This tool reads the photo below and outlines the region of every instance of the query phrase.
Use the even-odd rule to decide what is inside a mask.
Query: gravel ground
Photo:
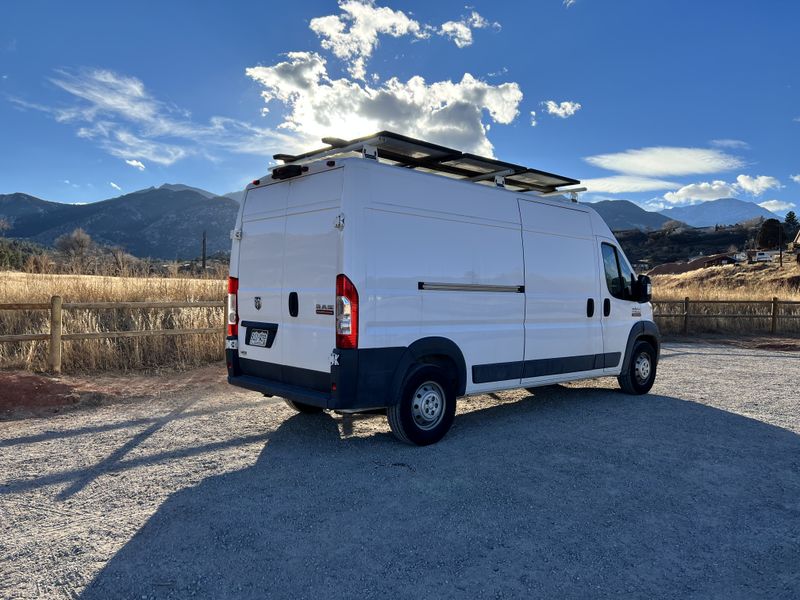
[[[440,444],[422,449],[394,442],[382,416],[346,421],[335,415],[297,416],[280,402],[226,386],[219,373],[200,385],[148,398],[72,410],[56,416],[0,422],[0,596],[7,598],[398,598],[443,597],[484,598],[799,598],[800,594],[800,354],[690,344],[665,346],[654,392],[641,398],[622,395],[610,378],[544,389],[532,395],[520,390],[462,400],[453,429]]]

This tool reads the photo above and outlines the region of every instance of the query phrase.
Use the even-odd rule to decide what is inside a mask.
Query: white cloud
[[[277,147],[284,146],[291,136],[232,119],[216,116],[205,123],[193,122],[186,111],[161,101],[151,95],[140,80],[107,70],[96,69],[75,72],[59,71],[51,82],[70,95],[74,103],[55,107],[42,105],[15,98],[10,99],[18,108],[38,110],[50,115],[58,122],[75,126],[78,137],[93,141],[110,154],[126,161],[147,161],[168,166],[189,155],[203,155],[212,159],[215,151],[221,150],[240,153],[271,155]]]
[[[346,62],[350,76],[358,80],[366,80],[366,65],[379,44],[379,35],[388,35],[396,38],[407,36],[417,39],[427,39],[434,33],[450,39],[460,48],[471,45],[473,41],[473,30],[490,28],[501,29],[499,24],[488,20],[475,11],[459,20],[445,21],[439,28],[415,20],[401,10],[394,10],[388,7],[376,6],[374,0],[339,0],[338,5],[341,12],[337,15],[328,15],[311,19],[309,26],[320,37],[322,48],[330,51],[338,58]]]
[[[530,123],[532,127],[536,127],[538,123],[536,116],[536,111],[530,111]]]
[[[496,30],[502,28],[498,22],[491,23],[474,10],[470,15],[458,21],[448,21],[442,24],[438,32],[441,35],[453,40],[457,47],[463,48],[472,44],[473,40],[472,30],[492,27]]]
[[[800,174],[796,175],[791,175],[790,177],[794,182],[799,183],[800,183]]]
[[[759,196],[769,189],[780,189],[782,186],[779,180],[773,177],[760,175],[755,177],[751,177],[746,175],[739,175],[737,178],[737,187],[746,192],[755,196]]]
[[[122,191],[122,189],[120,186],[113,182],[109,182],[109,185],[113,188],[118,191]]]
[[[339,7],[343,13],[336,15],[331,15],[315,18],[310,21],[310,27],[321,39],[321,45],[339,58],[348,62],[348,70],[353,78],[364,80],[366,72],[366,63],[377,46],[379,33],[397,37],[408,35],[418,38],[429,38],[429,29],[399,10],[395,11],[387,7],[378,7],[370,0],[339,0]]]
[[[187,111],[154,97],[140,79],[104,69],[59,72],[49,81],[68,95],[72,101],[57,106],[44,106],[12,98],[18,108],[43,111],[59,122],[74,126],[77,136],[90,141],[139,170],[147,163],[170,165],[188,156],[201,156],[213,160],[220,151],[266,155],[279,151],[294,152],[318,144],[321,137],[333,135],[350,138],[388,128],[482,154],[493,154],[487,135],[492,123],[509,124],[518,116],[522,93],[518,84],[513,82],[491,85],[465,72],[460,79],[428,82],[420,76],[382,79],[375,74],[367,78],[366,65],[382,35],[420,39],[436,34],[447,35],[463,46],[468,39],[441,33],[439,28],[419,23],[404,12],[376,6],[374,0],[339,0],[340,13],[312,19],[309,27],[319,36],[322,47],[346,62],[352,77],[336,78],[329,74],[326,59],[317,52],[290,52],[277,65],[246,68],[246,75],[263,85],[264,113],[271,109],[279,111],[280,124],[274,129],[216,115],[204,122],[196,122]],[[474,11],[458,21],[470,30],[499,26]]]
[[[725,197],[735,196],[737,192],[736,186],[721,180],[709,182],[694,183],[684,186],[674,192],[669,192],[664,195],[664,199],[671,204],[686,204],[698,201],[703,201],[714,200]]]
[[[636,176],[622,175],[616,175],[602,178],[588,179],[582,180],[581,184],[588,188],[588,192],[615,193],[630,193],[676,189],[680,187],[680,184],[672,182],[649,178]]]
[[[778,213],[782,213],[793,209],[797,206],[793,203],[774,199],[759,203],[759,207],[760,206],[772,212]]]
[[[145,171],[145,165],[140,161],[132,159],[128,160],[125,160],[125,163],[141,171]]]
[[[552,100],[549,100],[542,103],[542,104],[546,109],[549,114],[565,119],[572,116],[583,107],[579,102],[565,101],[558,103]]]
[[[656,177],[711,173],[739,168],[745,163],[739,158],[714,149],[671,147],[648,147],[640,149],[633,149],[622,152],[591,156],[584,159],[589,163],[601,168],[629,175],[648,177]]]
[[[563,0],[563,5],[567,8],[569,8],[574,5],[577,1],[578,0]]]
[[[731,183],[721,180],[717,180],[710,182],[693,183],[682,187],[675,192],[670,192],[664,195],[664,199],[671,204],[683,204],[713,200],[725,197],[733,197],[745,192],[752,196],[758,196],[770,189],[777,189],[782,187],[780,183],[776,178],[767,176],[759,176],[753,177],[743,174],[736,177],[736,182]]]
[[[466,73],[458,83],[450,80],[428,83],[418,75],[404,82],[394,77],[376,87],[346,79],[333,79],[328,75],[325,58],[314,52],[295,52],[287,55],[288,60],[269,67],[251,67],[246,70],[247,75],[264,86],[262,96],[267,104],[278,100],[286,110],[280,129],[294,133],[302,144],[315,143],[323,136],[336,136],[349,139],[384,129],[400,131],[413,137],[418,137],[482,154],[492,154],[492,146],[486,135],[488,125],[483,124],[483,111],[495,122],[507,125],[516,118],[522,94],[517,83],[488,84]]]
[[[750,145],[746,142],[741,140],[731,139],[716,139],[709,141],[711,145],[716,147],[730,149],[749,149]]]

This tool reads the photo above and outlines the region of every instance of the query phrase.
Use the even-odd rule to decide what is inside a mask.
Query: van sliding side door
[[[588,214],[584,211],[540,202],[520,199],[525,265],[526,312],[525,317],[525,354],[522,382],[523,386],[602,374],[603,361],[602,331],[598,309],[600,298],[595,242]]]

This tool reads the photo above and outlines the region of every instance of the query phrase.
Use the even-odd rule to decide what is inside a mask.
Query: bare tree
[[[74,272],[80,272],[84,269],[87,257],[94,246],[94,243],[90,236],[81,228],[77,228],[70,233],[61,236],[55,240],[54,245],[60,251],[69,259]]]
[[[11,230],[11,225],[8,219],[4,218],[0,218],[0,238],[4,237],[7,231]]]

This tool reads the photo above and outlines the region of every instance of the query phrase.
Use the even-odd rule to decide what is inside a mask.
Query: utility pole
[[[205,274],[206,268],[206,255],[207,237],[207,233],[204,229],[202,239],[202,269]]]

